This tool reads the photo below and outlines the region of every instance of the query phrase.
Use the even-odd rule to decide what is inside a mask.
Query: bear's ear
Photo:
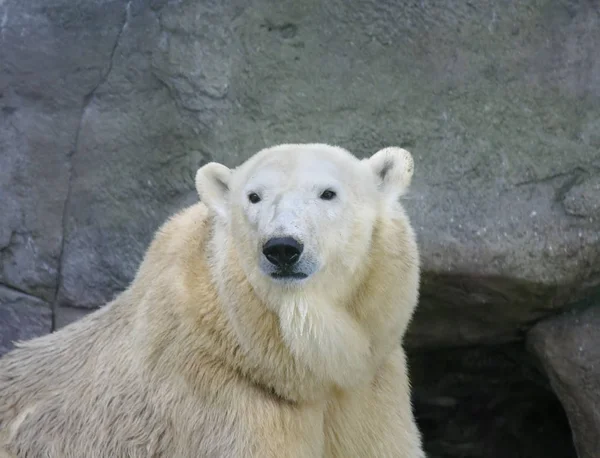
[[[232,171],[222,164],[211,162],[199,168],[196,174],[195,181],[196,189],[201,201],[203,202],[220,217],[226,218],[227,214],[227,200],[229,192],[229,184]]]
[[[394,199],[403,195],[410,185],[414,170],[414,164],[412,156],[407,150],[396,147],[388,147],[378,151],[368,159],[366,161],[375,175],[376,182],[380,191],[387,195],[392,195]]]

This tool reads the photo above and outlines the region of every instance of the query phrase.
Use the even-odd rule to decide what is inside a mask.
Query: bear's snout
[[[263,253],[270,263],[279,268],[285,269],[290,267],[297,263],[303,250],[303,245],[291,237],[278,237],[268,240],[263,247]]]

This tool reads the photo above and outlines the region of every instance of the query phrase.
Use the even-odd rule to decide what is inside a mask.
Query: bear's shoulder
[[[199,202],[179,211],[170,217],[163,225],[158,228],[148,249],[148,254],[156,252],[163,256],[179,256],[192,248],[192,246],[203,243],[209,235],[210,229],[210,214],[208,208],[201,202]]]

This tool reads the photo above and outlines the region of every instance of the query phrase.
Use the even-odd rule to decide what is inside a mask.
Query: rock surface
[[[0,294],[0,353],[14,338],[48,332],[50,321],[56,328],[107,302],[130,283],[155,230],[170,214],[197,200],[192,180],[197,167],[213,159],[233,167],[261,148],[275,143],[320,141],[339,144],[364,157],[387,145],[402,145],[414,154],[417,174],[405,203],[419,237],[423,261],[422,301],[408,335],[408,346],[425,351],[459,345],[494,345],[521,340],[537,321],[588,300],[600,292],[600,4],[592,1],[565,0],[405,2],[386,0],[351,1],[185,0],[0,0],[0,284],[6,293]]]
[[[533,322],[591,293],[600,283],[600,221],[598,214],[600,167],[600,31],[599,6],[593,2],[467,2],[441,3],[364,2],[220,1],[4,0],[0,5],[0,214],[0,282],[58,306],[98,308],[129,284],[155,229],[173,212],[196,199],[192,177],[197,167],[211,159],[234,166],[264,146],[286,141],[324,141],[340,144],[365,157],[384,145],[399,144],[413,151],[417,166],[414,187],[405,201],[420,238],[424,264],[423,301],[409,336],[410,346],[431,346],[518,340]]]
[[[533,353],[539,358],[548,375],[554,390],[565,407],[571,426],[579,458],[595,458],[600,456],[600,307],[596,306],[585,310],[550,319],[535,326],[528,334],[528,345]]]
[[[14,344],[19,341],[24,341],[50,332],[52,328],[52,312],[48,304],[36,298],[15,290],[0,286],[0,356],[14,348]]]

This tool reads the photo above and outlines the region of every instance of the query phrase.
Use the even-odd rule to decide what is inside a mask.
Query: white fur
[[[401,342],[418,300],[419,260],[415,236],[398,199],[410,183],[413,162],[408,151],[389,147],[362,161],[341,148],[317,144],[275,146],[259,152],[235,170],[213,162],[199,169],[195,180],[201,202],[175,215],[158,231],[130,287],[98,311],[55,333],[21,344],[0,360],[0,457],[92,458],[113,457],[189,458],[200,456],[243,458],[423,458],[420,435],[412,413],[408,372]],[[274,236],[292,236],[305,246],[297,266],[307,278],[275,280],[261,250],[265,241]],[[332,201],[319,198],[326,187],[338,194]],[[250,192],[260,193],[261,201],[253,205],[247,200]]]
[[[327,379],[333,380],[341,386],[351,386],[363,380],[372,370],[369,338],[342,305],[347,299],[351,282],[339,283],[338,278],[351,276],[360,268],[368,254],[371,231],[380,206],[392,206],[409,185],[413,172],[412,156],[401,148],[384,148],[365,161],[360,161],[343,149],[326,145],[280,145],[260,152],[233,172],[211,163],[198,170],[196,183],[200,198],[218,213],[228,212],[223,220],[231,222],[222,231],[231,231],[243,267],[252,285],[265,301],[279,316],[283,337],[295,357]],[[282,284],[259,271],[260,264],[268,264],[261,252],[261,247],[269,238],[290,235],[304,244],[305,271],[310,274],[309,279]],[[336,191],[336,199],[324,201],[318,197],[326,188]],[[261,197],[260,203],[252,204],[247,198],[252,191]],[[224,176],[228,178],[227,187],[221,185]]]
[[[195,180],[197,191],[206,205],[210,207],[220,218],[225,218],[227,213],[226,202],[228,194],[229,182],[231,175],[231,170],[222,164],[211,162],[202,167],[197,171]]]

